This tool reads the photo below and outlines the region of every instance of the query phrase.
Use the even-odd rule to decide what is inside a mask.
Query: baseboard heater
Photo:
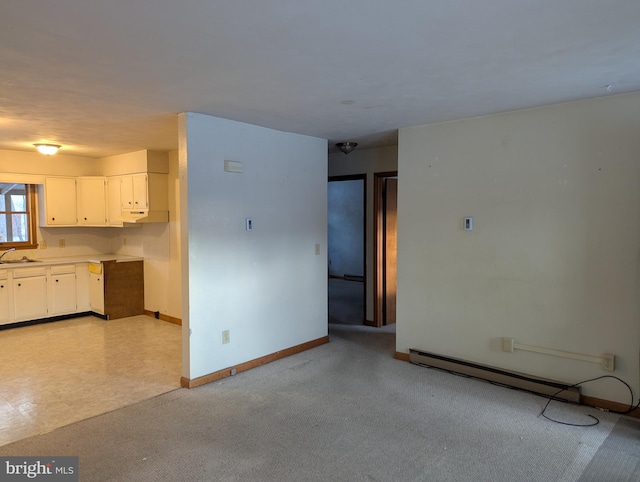
[[[580,403],[581,399],[581,390],[579,386],[573,386],[561,382],[550,380],[479,364],[413,349],[409,349],[409,359],[412,364],[428,367],[432,367],[484,380],[509,387],[520,389],[547,396],[551,396],[573,402]]]

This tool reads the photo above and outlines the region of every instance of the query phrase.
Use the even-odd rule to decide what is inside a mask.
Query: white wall
[[[188,217],[182,228],[183,266],[183,284],[188,285],[188,298],[183,299],[183,339],[189,339],[189,346],[183,352],[183,376],[192,379],[327,335],[327,187],[327,145],[325,140],[282,132],[199,114],[188,113],[179,115],[181,216]],[[242,174],[223,172],[224,160],[243,162]],[[245,220],[248,216],[254,220],[254,231],[245,232]],[[222,330],[230,330],[230,344],[222,344]],[[315,255],[315,243],[321,246],[321,255]]]
[[[366,204],[365,208],[366,216],[366,244],[365,248],[366,270],[366,319],[372,322],[374,318],[374,299],[373,295],[374,289],[373,271],[375,262],[374,257],[373,209],[374,189],[374,173],[389,172],[398,170],[398,146],[389,146],[380,148],[358,149],[347,155],[340,153],[334,153],[329,156],[329,176],[338,176],[358,174],[366,174]]]
[[[586,354],[615,353],[618,375],[631,385],[637,397],[639,390],[640,306],[640,93],[533,109],[462,121],[402,129],[399,136],[399,186],[397,352],[415,348],[572,383],[605,374],[596,364],[524,352],[509,353],[501,352],[500,337],[514,337],[517,342]],[[628,404],[628,393],[621,384],[608,381],[584,385],[583,394]],[[462,230],[462,217],[475,217],[475,230],[469,233]]]
[[[95,175],[99,166],[99,160],[85,157],[64,155],[62,150],[57,154],[53,156],[46,156],[36,152],[0,150],[0,183],[3,177],[11,173],[18,173],[40,177],[42,183],[44,175],[76,176]]]

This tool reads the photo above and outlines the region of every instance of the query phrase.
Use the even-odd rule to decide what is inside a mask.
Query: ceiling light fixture
[[[348,142],[341,142],[336,144],[336,147],[338,147],[340,151],[344,153],[346,155],[353,151],[357,146],[358,144],[354,142],[346,141]]]
[[[41,153],[45,155],[52,155],[56,154],[58,150],[61,146],[60,145],[48,144],[34,144],[34,145],[40,153]]]

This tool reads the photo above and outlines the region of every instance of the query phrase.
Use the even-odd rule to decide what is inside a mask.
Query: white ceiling
[[[177,148],[177,112],[192,111],[328,139],[330,144],[349,139],[368,147],[396,144],[398,128],[548,104],[640,90],[640,0],[321,0],[113,0],[105,1],[69,0],[3,0],[0,5],[0,149],[31,150],[34,142],[59,143],[66,154],[100,157],[148,148],[166,150]]]

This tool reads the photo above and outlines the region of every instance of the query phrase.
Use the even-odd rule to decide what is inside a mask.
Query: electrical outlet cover
[[[602,370],[608,371],[612,372],[615,371],[615,355],[611,354],[605,353],[601,355],[601,361],[600,365]]]
[[[503,337],[502,340],[502,345],[503,351],[508,352],[513,352],[514,350],[514,338]]]

